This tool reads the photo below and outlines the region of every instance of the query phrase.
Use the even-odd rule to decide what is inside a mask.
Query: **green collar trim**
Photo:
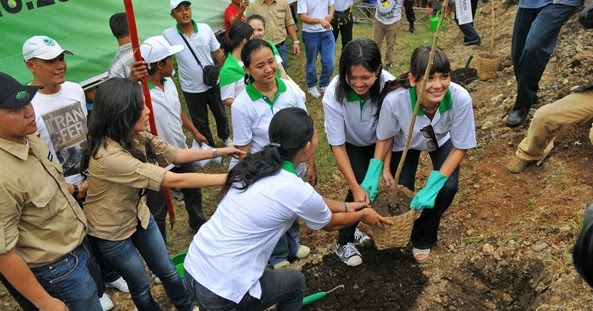
[[[147,81],[148,88],[151,89],[155,88],[156,86],[156,85],[149,81],[148,83]],[[165,81],[166,83],[166,78],[164,77],[161,78],[161,82],[164,86]]]
[[[361,105],[360,106],[361,112],[367,100],[359,96],[355,91],[351,90],[350,90],[347,95],[346,98],[347,98],[347,102],[357,102]]]
[[[282,169],[283,169],[296,175],[297,177],[298,175],[297,170],[295,168],[292,162],[288,161],[283,161],[282,165]]]
[[[266,103],[272,107],[280,95],[282,93],[286,91],[287,90],[286,85],[282,80],[276,77],[276,81],[278,88],[278,89],[273,100],[271,100],[260,92],[252,85],[251,80],[246,87],[246,91],[252,101],[255,101],[263,98]]]
[[[194,33],[198,33],[198,29],[197,24],[192,18],[192,22],[191,20],[194,29]],[[177,23],[176,28],[179,34],[183,34],[183,32]]]
[[[439,111],[441,114],[448,110],[451,110],[453,105],[452,96],[450,90],[448,90],[443,99],[440,103],[439,106]],[[417,96],[416,87],[410,87],[409,92],[411,100],[411,105],[412,109],[414,111],[417,100]],[[418,109],[417,115],[422,117],[425,113],[421,110],[423,109]]]

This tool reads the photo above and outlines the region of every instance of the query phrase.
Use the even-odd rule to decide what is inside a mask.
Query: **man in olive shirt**
[[[16,300],[21,303],[25,300],[22,296],[37,308],[43,310],[85,310],[102,311],[97,294],[97,288],[88,268],[89,253],[83,243],[86,233],[86,218],[74,198],[70,195],[62,171],[62,167],[52,155],[42,139],[36,133],[37,129],[34,112],[31,102],[39,87],[35,86],[25,86],[6,74],[0,72],[0,162],[4,164],[0,174],[0,231],[2,235],[0,242],[0,272],[12,287],[12,293],[23,295]]]
[[[265,25],[266,31],[264,35],[264,39],[271,41],[276,47],[282,59],[285,70],[289,68],[288,56],[286,40],[289,34],[292,39],[292,46],[294,54],[298,55],[300,51],[299,43],[296,31],[295,22],[293,18],[288,0],[253,0],[246,11],[247,18],[251,15],[258,14],[265,18]]]

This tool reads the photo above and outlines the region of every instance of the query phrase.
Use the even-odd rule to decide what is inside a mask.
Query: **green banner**
[[[109,27],[109,19],[112,14],[125,11],[122,0],[0,0],[0,29],[2,36],[0,47],[0,71],[10,74],[22,83],[29,83],[33,76],[25,66],[22,55],[22,45],[30,37],[36,35],[46,35],[54,39],[65,49],[71,50],[75,55],[67,55],[66,60],[68,65],[67,80],[79,83],[105,73],[118,47]],[[175,21],[170,15],[169,0],[135,0],[133,2],[140,42],[150,36],[162,34],[163,30],[174,25]],[[223,28],[223,13],[230,0],[193,0],[192,5],[193,20],[206,23],[214,29]]]

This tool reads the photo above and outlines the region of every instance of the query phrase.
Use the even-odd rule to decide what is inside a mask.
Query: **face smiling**
[[[374,84],[377,78],[377,73],[370,71],[366,68],[361,65],[353,65],[351,69],[350,73],[346,80],[349,85],[354,91],[357,95],[362,96],[366,96],[371,88]]]
[[[428,77],[425,91],[422,96],[421,100],[423,104],[429,104],[427,107],[433,104],[438,104],[444,97],[448,89],[451,82],[450,73],[442,73],[436,72]],[[422,77],[417,80],[409,73],[410,84],[415,87],[418,83],[417,92],[421,91],[420,90],[420,85]],[[421,94],[416,94],[419,96]]]

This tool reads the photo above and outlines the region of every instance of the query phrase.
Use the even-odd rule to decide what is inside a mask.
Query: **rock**
[[[540,252],[549,246],[548,245],[546,242],[541,242],[543,243],[540,243],[536,245],[532,248],[534,252]]]
[[[468,236],[471,236],[475,231],[471,229],[469,230],[467,230],[466,233]]]
[[[492,244],[486,243],[482,246],[482,252],[490,254],[494,252],[494,246],[490,245]]]

